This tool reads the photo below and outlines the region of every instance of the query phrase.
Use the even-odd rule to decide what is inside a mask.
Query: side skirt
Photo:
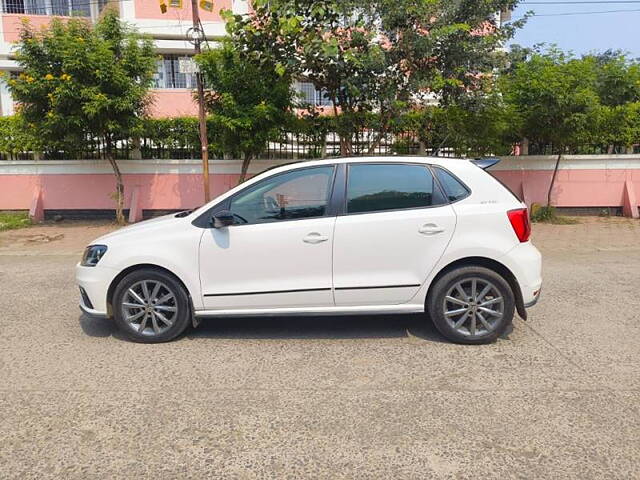
[[[211,317],[246,316],[294,316],[311,315],[315,316],[354,315],[391,314],[424,313],[424,305],[406,304],[401,305],[350,306],[330,307],[292,308],[249,309],[217,310],[200,310],[194,312],[195,316],[199,318]]]

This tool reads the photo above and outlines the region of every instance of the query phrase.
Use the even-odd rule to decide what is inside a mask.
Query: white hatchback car
[[[88,246],[75,274],[81,291],[80,308],[89,316],[112,317],[129,339],[141,342],[160,342],[174,339],[202,317],[264,315],[427,313],[443,336],[455,342],[475,344],[493,341],[511,324],[515,310],[526,319],[525,308],[537,302],[541,287],[541,255],[529,240],[530,226],[526,206],[501,184],[471,160],[422,157],[395,157],[387,158],[351,158],[304,162],[273,168],[245,182],[198,209],[149,220],[103,236]]]

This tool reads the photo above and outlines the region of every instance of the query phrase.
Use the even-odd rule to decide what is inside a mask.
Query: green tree
[[[617,106],[640,101],[640,65],[637,60],[628,59],[622,51],[608,50],[602,53],[586,55],[584,59],[590,61],[594,61],[596,68],[596,90],[603,105],[610,106]]]
[[[293,96],[290,77],[278,74],[272,65],[258,63],[240,55],[227,40],[220,47],[201,54],[197,60],[204,77],[207,88],[206,104],[210,117],[210,123],[213,127],[212,146],[218,152],[242,157],[243,161],[240,182],[245,181],[250,161],[265,150],[269,141],[278,139],[281,134],[281,128],[287,123],[292,106]]]
[[[551,203],[551,195],[560,162],[563,154],[580,145],[594,142],[598,137],[599,120],[602,112],[600,101],[596,88],[597,78],[597,65],[595,59],[591,57],[579,59],[553,48],[544,53],[536,52],[513,68],[511,72],[501,76],[501,89],[510,112],[513,133],[520,137],[541,145],[551,145],[557,158],[547,196],[547,205]]]
[[[437,98],[443,103],[482,87],[503,56],[496,48],[512,35],[521,22],[497,28],[494,13],[515,6],[516,0],[427,0],[374,0],[366,2],[347,0],[256,0],[253,14],[245,17],[228,15],[227,27],[234,45],[239,52],[266,65],[274,65],[279,73],[311,82],[331,99],[335,114],[342,112],[342,121],[338,123],[342,155],[352,154],[351,136],[359,130],[367,113],[375,110],[380,116],[378,140],[388,131],[395,116],[417,103],[424,97]]]
[[[517,140],[510,131],[510,116],[508,106],[504,104],[502,97],[497,92],[472,98],[466,98],[442,108],[441,120],[446,138],[446,144],[454,148],[457,155],[480,156],[509,154],[513,144]]]
[[[108,9],[94,26],[83,19],[53,20],[47,29],[40,30],[25,22],[16,49],[16,60],[24,72],[9,83],[11,92],[19,105],[19,113],[34,134],[50,147],[74,151],[74,146],[98,143],[103,146],[105,156],[113,168],[116,179],[116,215],[118,223],[124,223],[124,186],[121,173],[115,158],[114,150],[118,143],[134,136],[141,127],[142,118],[149,100],[148,94],[157,57],[154,53],[151,40],[143,38],[119,20],[116,10]]]
[[[16,115],[0,117],[0,152],[7,154],[12,158],[16,158],[19,154],[31,151],[41,151],[42,147],[41,141],[33,133],[29,127],[20,116]]]
[[[624,147],[627,152],[633,149],[633,145],[638,143],[640,139],[640,102],[631,102],[620,105],[602,107],[599,127],[601,142],[608,146],[608,150],[612,152],[616,145]]]
[[[602,105],[601,122],[599,129],[602,143],[607,145],[608,151],[613,152],[616,146],[631,148],[633,144],[638,142],[640,138],[640,65],[637,59],[629,59],[622,52],[609,50],[599,54],[590,54],[585,58],[592,58],[596,64],[596,89]]]

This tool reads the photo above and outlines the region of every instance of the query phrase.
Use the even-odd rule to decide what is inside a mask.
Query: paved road
[[[621,220],[593,219],[576,226],[536,226],[533,236],[545,255],[544,299],[532,310],[529,322],[516,321],[512,332],[491,346],[468,347],[446,343],[421,316],[405,317],[249,319],[210,321],[174,344],[140,345],[123,341],[109,322],[87,319],[79,314],[72,271],[83,243],[101,229],[63,228],[64,239],[28,241],[27,236],[50,231],[47,227],[0,234],[0,478],[328,478],[640,478],[640,223]]]

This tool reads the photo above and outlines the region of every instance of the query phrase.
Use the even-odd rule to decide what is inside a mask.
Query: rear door
[[[454,232],[456,223],[455,213],[444,197],[428,166],[423,164],[381,163],[353,163],[348,166],[344,213],[337,218],[334,232],[333,267],[334,299],[337,306],[356,305],[395,304],[406,303],[412,298],[443,254]]]

